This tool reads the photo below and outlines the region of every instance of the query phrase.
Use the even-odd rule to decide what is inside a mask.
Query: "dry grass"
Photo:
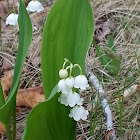
[[[118,96],[118,93],[123,93],[124,85],[125,81],[126,83],[125,89],[129,87],[134,84],[140,84],[140,79],[138,71],[140,71],[140,22],[139,24],[140,16],[140,4],[139,0],[95,0],[92,4],[94,11],[96,27],[95,26],[96,32],[95,30],[96,35],[102,34],[102,30],[99,28],[97,28],[99,24],[102,24],[107,21],[111,21],[109,25],[110,30],[103,38],[98,44],[103,47],[107,47],[107,42],[109,35],[113,35],[116,48],[116,54],[122,56],[122,61],[120,70],[119,75],[119,82],[116,77],[112,76],[105,68],[105,66],[101,66],[95,51],[95,48],[92,44],[90,47],[87,56],[86,63],[100,79],[105,91],[110,104],[111,109],[113,114],[113,120],[114,126],[116,130],[118,139],[123,140],[140,140],[140,93],[136,92],[131,96],[125,99],[123,104],[122,125],[122,135],[119,126],[120,126],[119,117],[119,103],[115,100]],[[37,86],[42,83],[41,79],[40,66],[40,57],[41,41],[44,19],[44,12],[39,16],[39,20],[35,15],[32,16],[32,20],[36,27],[37,26],[38,30],[34,32],[33,37],[33,41],[27,58],[24,67],[24,72],[21,79],[21,87],[28,88],[26,87]],[[78,122],[77,129],[77,139],[80,140],[89,140],[87,139],[104,140],[105,138],[106,130],[105,121],[102,109],[100,105],[97,107],[96,122],[94,132],[92,136],[90,136],[90,118],[86,121],[82,121]],[[6,58],[11,62],[13,67],[17,48],[18,37],[17,36],[17,28],[14,28],[8,38],[8,44],[6,48],[5,46],[0,54],[1,57]],[[17,130],[18,139],[20,140],[22,133],[25,121],[23,121],[20,118],[17,122],[18,129]],[[92,101],[91,97],[93,93],[90,90],[82,94],[87,102]],[[28,112],[17,116],[27,116]],[[86,107],[90,105],[88,102],[85,106]],[[94,117],[92,115],[92,121],[94,121]],[[119,84],[119,89],[117,88]]]

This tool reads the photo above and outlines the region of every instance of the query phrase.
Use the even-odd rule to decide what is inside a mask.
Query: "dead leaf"
[[[100,42],[104,40],[105,37],[109,34],[110,34],[111,30],[113,30],[115,28],[115,24],[112,20],[109,20],[105,21],[97,21],[95,24],[95,33],[94,37],[96,41]]]
[[[124,97],[125,98],[130,96],[135,93],[138,87],[138,85],[136,84],[134,85],[133,85],[129,88],[125,90],[123,95]]]
[[[137,91],[140,92],[140,85],[137,86]]]
[[[16,104],[17,108],[16,106],[16,112],[20,112],[22,110],[18,107],[21,106],[26,106],[32,108],[33,108],[39,103],[45,101],[45,97],[44,95],[43,88],[42,86],[38,86],[40,87],[36,87],[27,89],[20,89],[17,94]],[[11,85],[12,81],[12,77],[11,73],[5,73],[7,74],[4,78],[3,76],[2,82],[1,80],[3,90],[5,94],[4,93],[5,97],[5,101],[7,97],[7,95],[9,92]],[[4,125],[0,122],[0,134],[4,134],[5,133],[5,129]]]
[[[0,1],[0,17],[2,18],[8,13],[8,9],[6,1]]]
[[[12,65],[7,61],[9,60],[4,59],[3,62],[3,66],[2,64],[3,71],[9,71],[12,67]]]
[[[105,140],[114,140],[114,137],[117,137],[115,135],[116,131],[117,130],[113,129],[111,130],[106,133]]]
[[[7,71],[5,72],[4,73],[4,77],[1,78],[1,83],[3,91],[5,97],[8,96],[12,83],[13,75],[13,71]]]
[[[17,94],[17,106],[26,106],[32,108],[33,108],[39,103],[45,101],[44,93],[43,92],[43,87],[41,86],[36,87],[27,89],[19,89],[18,93]],[[8,71],[4,72],[4,77],[1,78],[1,83],[4,94],[5,99],[5,101],[8,95],[12,84],[13,74],[13,69],[12,71]]]
[[[3,135],[4,134],[6,130],[4,125],[0,122],[0,134]]]
[[[39,103],[45,101],[45,97],[44,95],[43,88],[42,86],[38,86],[40,87],[36,87],[27,89],[20,89],[17,94],[17,98],[16,105],[19,106],[26,106],[32,108],[33,108]]]

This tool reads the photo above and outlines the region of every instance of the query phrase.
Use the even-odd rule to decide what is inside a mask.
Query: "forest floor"
[[[114,41],[115,55],[117,57],[121,57],[121,61],[119,73],[117,76],[113,75],[107,68],[109,64],[105,65],[102,65],[99,58],[104,56],[98,56],[96,52],[95,44],[91,44],[87,54],[86,64],[100,80],[103,86],[112,112],[114,128],[116,132],[117,138],[119,140],[140,140],[140,21],[140,0],[93,0],[91,3],[93,10],[95,25],[95,33],[94,37],[98,46],[104,49],[103,50],[107,48],[109,38],[112,37]],[[37,87],[42,85],[41,77],[40,58],[41,43],[43,27],[46,17],[51,7],[52,6],[47,6],[43,12],[31,14],[31,18],[32,22],[36,29],[33,34],[33,40],[25,63],[22,76],[21,78],[20,89],[24,89]],[[97,105],[98,99],[97,94],[90,89],[89,89],[81,94],[86,102],[85,108],[91,112],[92,104],[91,102],[94,102],[94,106],[93,113],[89,115],[88,121],[79,121],[77,127],[77,140],[104,140],[107,135],[107,132],[103,110],[100,103]],[[3,44],[4,46],[0,53],[0,57],[6,60],[10,65],[10,72],[13,68],[18,44],[18,27],[8,27],[3,35]],[[26,119],[30,111],[32,106],[28,105],[28,107],[20,107],[19,113],[17,113],[17,140],[21,140],[22,135]],[[111,58],[111,53],[104,51],[104,55],[110,56]],[[125,97],[124,93],[129,93]],[[3,67],[0,72],[3,73]],[[44,5],[46,5],[44,1],[42,1]],[[7,139],[4,134],[4,139]],[[5,76],[2,74],[1,78]],[[95,97],[93,100],[93,94]]]

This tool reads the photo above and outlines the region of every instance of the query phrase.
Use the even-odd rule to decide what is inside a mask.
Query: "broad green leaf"
[[[95,39],[93,42],[96,48],[96,50],[97,56],[98,56],[101,63],[112,75],[117,76],[120,69],[121,57],[118,57],[116,54],[115,47],[113,39],[113,37],[111,36],[108,41],[107,49],[105,50],[104,50],[99,46],[96,44]]]
[[[53,5],[51,10],[47,18],[44,29],[42,45],[42,52],[41,61],[42,73],[43,85],[46,101],[48,98],[52,90],[58,82],[60,80],[59,75],[59,71],[62,67],[65,58],[69,59],[73,63],[77,63],[81,65],[84,75],[85,69],[85,59],[87,51],[92,39],[94,27],[92,10],[88,0],[56,0],[55,4]],[[72,119],[68,117],[70,112],[70,108],[60,104],[58,101],[59,93],[57,93],[51,100],[43,102],[33,109],[28,118],[26,123],[26,127],[24,131],[23,139],[26,140],[74,140],[76,139],[76,122]],[[77,75],[79,74],[79,70],[76,69],[74,74]]]
[[[32,37],[32,25],[28,14],[24,5],[21,0],[20,1],[19,16],[18,20],[19,24],[19,43],[18,50],[16,58],[14,73],[11,89],[7,100],[5,104],[0,108],[0,121],[5,125],[9,125],[13,111],[15,103],[17,90],[18,88],[20,77],[22,72],[22,68],[30,45]]]

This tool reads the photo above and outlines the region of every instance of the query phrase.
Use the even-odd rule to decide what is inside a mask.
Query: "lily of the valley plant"
[[[49,13],[43,29],[42,47],[41,52],[41,68],[43,85],[44,93],[46,101],[39,104],[31,111],[26,121],[24,132],[21,140],[76,140],[76,123],[81,119],[86,120],[88,115],[88,111],[84,109],[83,104],[83,99],[80,97],[79,90],[85,90],[88,86],[88,82],[86,78],[83,74],[85,73],[85,60],[87,52],[93,37],[94,29],[94,23],[92,9],[90,5],[89,0],[56,0]],[[28,5],[27,9],[21,0],[20,0],[19,13],[18,19],[19,31],[19,43],[15,65],[15,70],[12,84],[10,92],[5,103],[2,90],[0,87],[0,121],[5,125],[7,132],[8,140],[16,140],[16,124],[15,126],[16,120],[16,96],[17,92],[23,65],[26,58],[27,54],[32,38],[32,25],[27,10],[34,12],[43,10],[43,7],[36,1],[31,1]],[[11,135],[10,130],[11,118],[13,114],[13,135]],[[10,22],[7,17],[7,24],[16,23],[17,19],[10,18]],[[63,68],[61,68],[63,63]]]

